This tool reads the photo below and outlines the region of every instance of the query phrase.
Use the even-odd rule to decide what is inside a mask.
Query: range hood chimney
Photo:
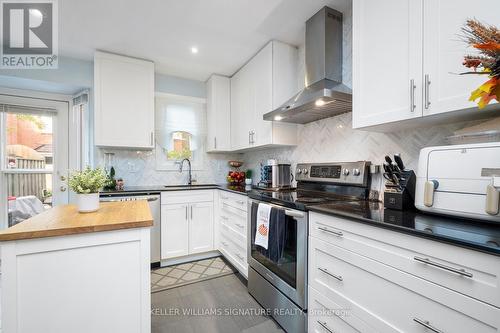
[[[341,114],[352,110],[352,92],[350,88],[342,84],[342,13],[325,6],[306,22],[305,59],[305,65],[306,75],[305,79],[306,87],[274,111],[264,114],[263,119],[267,120],[303,124]]]

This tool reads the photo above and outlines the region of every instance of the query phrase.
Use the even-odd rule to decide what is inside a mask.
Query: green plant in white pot
[[[107,176],[103,169],[99,168],[93,169],[87,166],[84,170],[75,172],[70,175],[68,183],[69,187],[77,194],[77,204],[79,212],[93,212],[99,210],[99,191],[105,184],[107,180]]]

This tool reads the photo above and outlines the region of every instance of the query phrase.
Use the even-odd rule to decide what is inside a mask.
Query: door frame
[[[66,154],[68,170],[62,170],[54,169],[53,187],[55,188],[63,185],[61,178],[62,175],[67,179],[69,170],[77,169],[77,159],[75,155],[70,153],[70,147],[75,146],[78,142],[75,134],[80,126],[79,118],[71,114],[73,103],[73,96],[60,94],[54,94],[35,91],[8,88],[0,87],[0,101],[6,103],[30,106],[38,106],[52,108],[57,111],[59,118],[62,113],[64,118],[62,122],[67,123],[66,130],[61,130],[65,127],[60,123],[54,131],[57,140],[66,140],[68,144]],[[4,173],[0,171],[0,182],[1,186],[0,195],[0,229],[5,229],[7,226],[7,205],[3,204],[7,202],[7,193],[3,189],[5,180]],[[69,190],[67,189],[62,201],[66,203],[70,201]],[[2,144],[0,147],[0,153],[2,164],[4,160],[4,149]],[[56,147],[54,158],[57,160],[57,149]],[[0,168],[3,170],[3,164]]]

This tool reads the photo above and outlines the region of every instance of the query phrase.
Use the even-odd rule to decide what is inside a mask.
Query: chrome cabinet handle
[[[318,267],[318,270],[338,280],[339,281],[343,281],[343,277],[339,275],[336,275],[330,272],[325,268]]]
[[[188,206],[185,206],[185,219],[188,220]]]
[[[429,321],[427,321],[420,319],[416,317],[412,319],[414,320],[414,321],[435,333],[444,333],[443,331],[431,325],[430,325]]]
[[[245,202],[240,200],[237,200],[236,202],[241,205],[245,204]]]
[[[228,217],[227,217],[223,215],[221,215],[221,218],[224,220],[228,220]]]
[[[214,139],[214,149],[217,149],[217,140],[215,136]]]
[[[416,107],[415,102],[415,92],[416,86],[414,82],[414,79],[411,79],[410,82],[410,111],[413,112],[414,112]]]
[[[244,228],[246,226],[236,223],[236,226],[240,228]]]
[[[245,258],[242,256],[238,253],[236,253],[236,256],[241,260],[242,260]]]
[[[223,241],[221,241],[221,244],[226,247],[228,246],[228,243],[227,243]]]
[[[330,233],[334,235],[339,237],[343,237],[343,233],[339,231],[336,231],[330,230],[324,227],[318,227],[318,229],[325,232]]]
[[[248,134],[248,143],[251,144],[251,131],[249,131]]]
[[[465,269],[459,269],[432,261],[428,258],[418,257],[419,256],[414,256],[414,260],[426,264],[445,270],[464,276],[471,278],[473,277],[473,274],[464,270]]]
[[[190,206],[191,219],[193,219],[193,206]]]
[[[153,130],[150,134],[150,145],[153,146],[154,144],[154,134]]]
[[[326,330],[331,333],[333,333],[335,332],[331,330],[328,326],[326,322],[322,322],[318,320],[317,323],[321,326]]]
[[[221,195],[221,199],[226,200],[229,198]]]
[[[431,82],[429,78],[429,74],[425,74],[424,79],[424,87],[425,109],[429,109],[431,103],[430,102],[429,91],[429,87],[431,83]]]

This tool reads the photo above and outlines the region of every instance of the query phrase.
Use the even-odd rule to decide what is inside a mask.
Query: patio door
[[[0,191],[2,222],[1,228],[9,227],[40,213],[56,205],[68,203],[68,190],[66,182],[68,175],[68,124],[69,102],[57,101],[45,99],[22,97],[0,94],[0,128],[1,140]]]

